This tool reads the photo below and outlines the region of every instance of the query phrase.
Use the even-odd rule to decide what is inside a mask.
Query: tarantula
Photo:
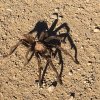
[[[35,35],[35,40],[37,37],[38,40],[44,42],[45,39],[48,38],[49,38],[50,41],[54,39],[55,38],[61,42],[61,43],[65,43],[66,38],[68,38],[68,40],[71,46],[71,50],[73,48],[75,51],[75,63],[79,64],[79,62],[77,58],[77,49],[70,35],[70,29],[67,23],[64,23],[59,26],[56,28],[55,28],[57,24],[59,17],[58,13],[54,13],[52,14],[56,16],[56,18],[50,27],[50,29],[48,26],[46,22],[47,21],[41,21],[37,22],[34,29],[29,32],[29,34],[31,34],[35,32],[37,32],[36,37]],[[63,28],[67,31],[63,33],[61,33],[59,32],[62,28],[63,30]],[[55,54],[55,56],[58,51],[56,48]],[[58,34],[57,35],[58,32],[60,33]]]
[[[17,48],[20,44],[22,44],[26,46],[27,48],[28,46],[28,50],[25,55],[26,59],[25,65],[29,63],[29,62],[32,58],[34,55],[37,59],[38,64],[39,80],[39,86],[41,87],[46,70],[49,65],[51,66],[56,74],[57,78],[57,80],[61,85],[62,83],[61,78],[63,67],[63,62],[62,58],[61,51],[65,54],[70,56],[75,63],[78,63],[77,56],[77,51],[76,47],[73,42],[70,36],[68,36],[70,35],[65,33],[58,35],[57,36],[57,31],[64,27],[67,29],[68,29],[68,33],[69,31],[69,27],[65,23],[63,24],[59,27],[54,30],[55,27],[58,20],[57,18],[50,28],[49,30],[45,22],[43,22],[44,26],[40,23],[38,23],[34,30],[30,31],[29,34],[24,34],[23,36],[25,37],[22,39],[20,39],[18,43],[12,47],[11,48],[10,52],[9,53],[9,54],[3,56],[4,58],[12,54]],[[71,45],[71,47],[75,49],[75,61],[73,58],[67,51],[68,50],[64,50],[61,46],[62,41],[64,42],[66,37],[68,37],[68,39]],[[54,65],[52,61],[52,57],[55,57],[58,53],[59,59],[59,64],[61,64],[61,70],[59,75],[58,72]],[[41,57],[45,58],[47,62],[46,61],[46,66],[44,68],[43,75],[41,71],[42,71],[41,61]],[[34,37],[30,34],[35,31],[37,31],[37,35],[38,36]],[[30,51],[32,52],[29,58],[28,59],[28,55]],[[56,14],[57,16],[58,19],[58,14]],[[37,39],[36,41],[36,37],[38,37]],[[55,48],[55,50],[52,49]],[[38,26],[39,25],[41,26]]]
[[[52,46],[60,50],[63,50],[64,53],[68,54],[72,57],[69,53],[62,48],[60,46],[60,41],[58,41],[58,39],[53,37],[50,37],[47,39],[43,41],[46,41],[46,42],[43,43],[39,41],[36,41],[35,38],[28,34],[24,34],[24,39],[20,39],[20,40],[16,45],[12,46],[10,51],[9,54],[7,54],[3,56],[4,58],[12,54],[17,48],[20,44],[22,44],[28,47],[28,50],[25,56],[26,57],[26,61],[25,65],[31,60],[32,56],[34,56],[35,55],[37,59],[38,63],[38,67],[39,77],[39,86],[43,85],[42,84],[43,78],[44,77],[41,73],[42,68],[41,65],[41,61],[40,57],[42,57],[46,59],[47,61],[46,66],[50,65],[53,69],[57,76],[57,79],[60,84],[62,84],[61,79],[53,63],[51,59],[52,55],[51,57],[51,53],[53,53],[52,49],[49,47]],[[52,38],[56,39],[58,43],[56,45],[51,43],[50,44],[46,44],[46,43],[48,39],[49,42],[50,39],[54,39]],[[32,52],[31,57],[30,55],[29,60],[27,57],[30,51]]]

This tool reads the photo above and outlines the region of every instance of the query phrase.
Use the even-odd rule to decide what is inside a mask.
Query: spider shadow
[[[67,38],[71,46],[71,49],[74,49],[75,53],[74,58],[75,56],[75,63],[78,64],[79,64],[79,62],[77,58],[77,48],[73,41],[73,40],[70,34],[70,28],[67,23],[64,23],[59,26],[60,27],[55,28],[57,24],[58,20],[59,19],[55,19],[50,28],[48,26],[46,21],[38,21],[35,26],[28,34],[34,34],[32,33],[36,32],[35,38],[36,38],[40,41],[44,41],[43,40],[49,37],[53,36],[61,38],[61,42],[66,43],[66,38]],[[62,55],[61,51],[57,49],[55,52],[54,56],[56,56],[58,54],[59,59],[59,63],[61,66],[60,72],[59,76],[61,77],[62,76],[63,68],[63,62]],[[43,81],[47,68],[47,64],[44,68],[42,76],[42,81]],[[60,33],[58,36],[58,32],[63,28],[67,30],[66,31],[65,33]],[[55,40],[53,40],[54,45],[57,41]],[[41,38],[42,34],[43,36],[42,40],[41,39]]]

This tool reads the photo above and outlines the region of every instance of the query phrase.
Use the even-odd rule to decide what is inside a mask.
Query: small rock
[[[71,76],[73,75],[73,71],[71,69],[69,72],[70,77]]]
[[[67,100],[74,100],[75,96],[75,93],[72,92],[70,95],[70,98]]]
[[[4,100],[4,97],[2,93],[0,91],[0,100]]]
[[[49,92],[53,92],[55,88],[53,85],[49,87],[48,90]]]
[[[2,57],[2,54],[0,52],[0,57]]]
[[[17,97],[15,96],[12,97],[15,99],[17,99]]]
[[[12,12],[12,9],[5,9],[8,11]]]
[[[4,58],[3,57],[3,54],[1,52],[0,54],[0,59]]]
[[[61,20],[62,20],[63,16],[59,16],[58,19]]]
[[[95,27],[94,31],[95,33],[100,32],[100,27]]]
[[[91,61],[88,61],[87,65],[89,66],[93,63]]]
[[[55,10],[55,13],[58,13],[59,12],[59,8],[58,6]]]
[[[81,46],[81,49],[83,49],[83,46]]]
[[[100,32],[100,30],[98,29],[94,29],[94,32]]]
[[[55,15],[51,15],[52,20],[53,19],[57,19],[57,16]]]
[[[74,100],[74,97],[72,96],[67,100]]]
[[[90,63],[86,64],[89,66],[92,64]]]
[[[5,19],[4,16],[0,16],[0,20],[2,23]]]
[[[84,81],[84,85],[85,84],[88,82]]]
[[[80,71],[82,69],[79,68],[76,70]]]

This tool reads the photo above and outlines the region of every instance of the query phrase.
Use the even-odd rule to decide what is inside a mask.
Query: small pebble
[[[89,66],[92,64],[90,63],[86,64]]]
[[[12,12],[12,9],[5,9],[8,11]]]
[[[53,92],[55,88],[53,85],[49,87],[48,90],[49,92]]]
[[[95,27],[94,31],[95,33],[100,32],[100,27]]]
[[[74,100],[75,96],[75,93],[71,93],[70,96],[71,97],[67,100]]]
[[[59,16],[58,19],[61,20],[62,20],[63,16]]]
[[[0,58],[3,58],[3,54],[0,53]]]
[[[87,65],[89,66],[93,63],[91,61],[88,61]]]
[[[100,32],[100,30],[98,29],[94,29],[95,34],[96,32]]]
[[[67,100],[74,100],[74,97],[72,96]]]
[[[80,71],[82,69],[79,68],[76,70]]]
[[[71,76],[73,75],[73,71],[71,69],[69,72],[70,77]]]
[[[85,84],[88,82],[84,81],[84,85]]]
[[[2,54],[0,54],[0,57],[2,57]]]
[[[0,91],[0,100],[4,100],[4,97],[2,93]]]
[[[55,10],[55,13],[58,13],[59,12],[59,8],[58,6]]]
[[[85,47],[81,46],[81,50],[82,49]]]
[[[57,16],[55,15],[51,15],[52,20],[53,19],[57,19]]]

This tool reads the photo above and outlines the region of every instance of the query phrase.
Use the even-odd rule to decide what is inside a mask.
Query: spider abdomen
[[[36,42],[35,49],[36,51],[41,53],[46,52],[47,49],[46,48],[41,42]]]

